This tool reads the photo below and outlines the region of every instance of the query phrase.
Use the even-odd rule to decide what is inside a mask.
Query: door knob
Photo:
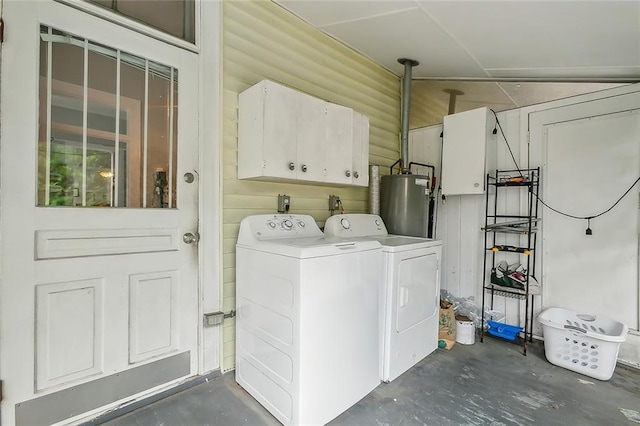
[[[186,244],[194,244],[198,242],[199,240],[199,236],[196,232],[196,234],[189,232],[188,232],[183,235],[183,242]]]

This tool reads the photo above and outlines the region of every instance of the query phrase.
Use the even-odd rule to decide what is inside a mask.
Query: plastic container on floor
[[[625,341],[628,330],[627,326],[620,322],[587,314],[582,314],[562,308],[549,308],[540,313],[537,320],[543,325],[543,331],[545,354],[548,361],[558,366],[601,380],[608,380],[612,377],[616,364],[620,343]]]
[[[488,333],[494,336],[503,338],[512,341],[514,341],[523,328],[511,325],[490,320],[486,320],[489,326]]]
[[[456,318],[456,335],[455,342],[465,345],[471,345],[475,343],[475,327],[474,322],[468,319],[460,319]]]

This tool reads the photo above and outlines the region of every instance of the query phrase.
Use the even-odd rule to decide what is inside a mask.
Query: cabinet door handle
[[[359,174],[356,170],[354,173],[354,178],[357,178],[355,179],[359,178]]]
[[[295,170],[295,164],[292,162],[290,162],[288,166],[290,170],[293,170],[291,171]]]
[[[302,165],[301,168],[302,172],[306,172],[307,171],[307,167],[306,165]]]
[[[348,170],[345,171],[345,176],[347,177],[351,177],[351,172]]]

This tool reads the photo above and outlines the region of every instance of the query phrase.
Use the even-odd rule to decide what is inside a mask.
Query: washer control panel
[[[249,216],[242,220],[239,239],[247,237],[247,233],[251,234],[251,238],[261,240],[283,238],[312,237],[323,236],[322,232],[318,227],[313,217],[306,215],[273,214],[271,215],[263,215]]]
[[[304,230],[307,226],[307,222],[304,218],[292,217],[288,217],[284,218],[280,217],[275,217],[273,218],[267,218],[266,223],[266,228],[271,231],[280,231],[280,230],[285,232],[289,231]]]

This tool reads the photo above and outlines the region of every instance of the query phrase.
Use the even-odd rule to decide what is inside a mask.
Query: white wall
[[[443,240],[442,287],[458,297],[474,297],[479,307],[482,300],[483,252],[484,236],[480,228],[484,224],[485,208],[485,197],[473,195],[449,196],[444,203],[439,196],[436,237]],[[583,115],[598,115],[597,105],[601,103],[617,104],[624,109],[626,104],[622,98],[640,95],[640,85],[633,85],[499,113],[498,117],[520,168],[544,166],[543,153],[538,136],[529,136],[530,118],[543,111],[553,115],[555,110],[565,105],[579,105]],[[435,165],[439,178],[441,140],[439,136],[443,126],[439,125],[410,131],[410,160],[429,163]],[[506,322],[513,324],[522,323],[524,316],[524,301],[497,297],[494,307],[507,315]],[[620,359],[634,365],[640,365],[640,336],[637,330],[630,332],[626,342],[621,346]],[[498,169],[514,169],[514,163],[501,135],[498,131],[496,162]],[[509,208],[511,212],[518,208],[525,209],[526,198],[515,191],[505,193],[505,197],[500,199],[499,211]],[[540,236],[535,274],[545,287],[542,279],[544,256],[543,241]],[[582,290],[596,293],[609,290],[599,282],[585,282]],[[534,301],[534,317],[546,306],[544,296],[535,296]],[[534,320],[534,334],[542,335],[540,327]],[[546,181],[543,168],[542,179],[544,185],[553,185],[553,182]],[[638,301],[635,305],[636,312],[630,314],[638,317]],[[601,148],[604,152],[607,148],[607,142],[603,141]],[[616,312],[610,312],[609,317],[616,318]],[[630,196],[637,197],[638,187]],[[627,188],[616,188],[615,192],[623,191]],[[638,259],[631,259],[635,263],[637,271]],[[579,299],[581,292],[572,296]],[[580,302],[572,300],[570,306]],[[576,184],[576,191],[580,191],[580,186]],[[505,243],[514,243],[507,238]],[[553,301],[560,306],[563,302]],[[630,326],[637,327],[637,322]]]
[[[324,100],[349,107],[367,116],[370,123],[369,163],[381,165],[381,173],[386,174],[389,166],[399,157],[398,131],[400,127],[400,81],[397,76],[311,26],[273,2],[257,1],[246,2],[228,1],[222,3],[223,17],[223,64],[222,177],[223,197],[222,224],[223,238],[222,242],[223,260],[222,310],[226,312],[235,308],[235,248],[240,221],[248,215],[270,213],[276,213],[278,193],[291,196],[291,213],[312,215],[321,227],[330,213],[328,209],[328,195],[340,195],[345,210],[350,213],[366,212],[368,207],[368,193],[366,188],[311,184],[247,180],[237,178],[237,136],[238,94],[263,79],[268,79]],[[235,320],[224,321],[222,370],[227,371],[235,367]]]

